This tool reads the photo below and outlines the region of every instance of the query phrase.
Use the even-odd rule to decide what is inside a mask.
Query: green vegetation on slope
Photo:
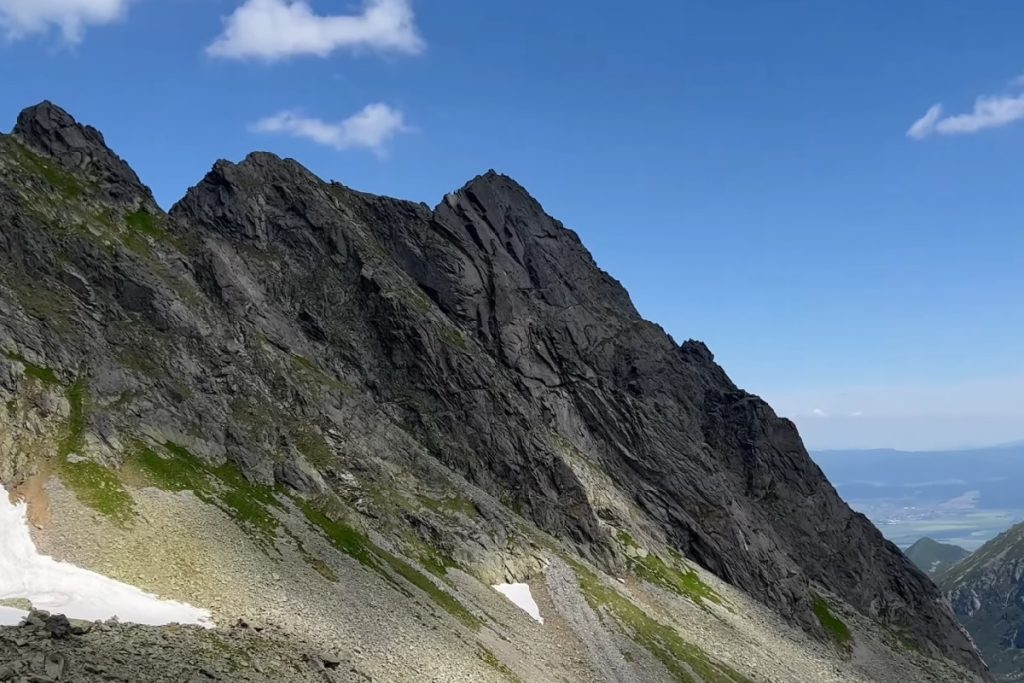
[[[165,490],[174,491],[190,490],[203,501],[218,507],[238,522],[254,528],[269,538],[273,538],[279,525],[278,521],[271,511],[271,507],[282,507],[270,487],[250,484],[232,462],[216,467],[212,467],[178,444],[168,442],[163,445],[171,457],[163,457],[152,449],[138,443],[129,463],[139,468],[153,485]]]
[[[712,588],[702,581],[696,571],[686,565],[681,555],[670,551],[674,564],[686,567],[684,572],[662,560],[659,556],[649,552],[642,556],[636,552],[643,549],[627,531],[619,531],[616,537],[620,544],[629,549],[633,549],[633,554],[627,554],[627,566],[641,579],[660,586],[689,599],[698,605],[703,605],[705,600],[721,605],[724,601]]]
[[[397,585],[385,566],[425,593],[437,604],[468,627],[474,630],[480,626],[479,620],[454,597],[440,588],[428,577],[400,558],[373,543],[365,534],[343,523],[333,520],[310,502],[295,497],[295,502],[302,510],[310,522],[321,529],[326,536],[338,550],[352,557],[368,568],[374,571],[393,585]]]
[[[1024,522],[1011,527],[983,545],[972,554],[944,572],[941,576],[937,577],[937,581],[944,591],[950,591],[965,583],[984,578],[986,573],[1002,564],[1007,557],[1012,559],[1024,557]]]
[[[515,683],[521,683],[521,679],[507,666],[501,660],[496,657],[492,651],[482,645],[478,644],[477,656],[482,661],[499,672],[509,680]]]
[[[17,142],[12,140],[17,154],[17,158],[24,169],[42,178],[65,199],[76,199],[84,193],[84,187],[81,181],[72,174],[40,155]]]
[[[836,644],[845,649],[850,647],[853,640],[853,636],[846,624],[833,614],[827,601],[819,596],[814,596],[812,609],[819,622]]]
[[[80,378],[68,388],[66,395],[70,407],[69,418],[63,435],[58,444],[58,474],[61,480],[82,503],[123,525],[134,516],[134,500],[114,471],[96,462],[84,459],[81,454],[85,446],[84,437],[88,397],[85,379]]]
[[[705,683],[751,683],[749,679],[724,664],[713,661],[698,647],[683,640],[675,629],[655,620],[620,593],[604,584],[595,574],[576,562],[570,560],[588,604],[596,611],[606,610],[627,630],[635,641],[653,654],[680,683],[696,683],[691,671]]]
[[[46,384],[56,385],[61,383],[60,382],[53,370],[49,368],[33,364],[19,354],[12,352],[6,352],[5,354],[8,359],[18,362],[24,367],[24,372],[25,376],[31,377],[39,380]]]
[[[125,216],[125,223],[133,233],[144,236],[169,245],[179,250],[182,246],[179,241],[164,229],[161,217],[153,215],[144,209],[140,209]]]

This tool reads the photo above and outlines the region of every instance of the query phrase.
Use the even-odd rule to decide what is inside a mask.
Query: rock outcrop
[[[956,615],[972,635],[986,660],[999,680],[1019,681],[1024,663],[1024,524],[1018,524],[988,542],[968,557],[945,571],[936,581],[947,595]]]
[[[364,194],[318,178],[296,162],[257,152],[236,165],[222,160],[165,215],[131,169],[106,147],[100,134],[46,102],[23,113],[13,136],[0,141],[0,345],[9,362],[0,361],[0,382],[13,424],[25,434],[43,432],[48,418],[79,420],[77,439],[51,454],[65,459],[72,444],[104,468],[122,465],[135,442],[183,444],[211,465],[234,464],[254,486],[279,486],[305,496],[343,494],[351,473],[379,483],[388,479],[375,457],[411,471],[436,462],[610,573],[636,567],[623,550],[624,538],[686,557],[826,642],[834,635],[820,612],[824,599],[840,601],[930,656],[946,658],[984,678],[986,668],[934,585],[864,518],[848,508],[809,457],[793,424],[732,383],[703,342],[678,342],[639,315],[621,285],[598,267],[577,236],[554,219],[516,181],[491,171],[444,198],[437,207]],[[501,531],[473,532],[473,543],[416,515],[401,516],[421,537],[483,567]],[[33,369],[88,394],[88,412],[74,396],[41,410],[21,388],[21,375]],[[35,470],[26,439],[0,446],[0,475],[16,481]],[[537,564],[527,554],[508,571]]]

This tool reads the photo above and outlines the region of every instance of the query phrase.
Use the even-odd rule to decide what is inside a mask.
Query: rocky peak
[[[315,206],[327,197],[324,184],[298,162],[265,152],[253,152],[238,164],[223,160],[217,161],[201,182],[188,190],[184,198],[172,207],[170,214],[182,226],[203,225],[220,235],[266,245],[283,239],[288,242],[288,234],[309,225],[309,214],[315,213]]]
[[[737,389],[701,342],[678,343],[639,316],[623,287],[599,267],[576,235],[551,216],[515,180],[489,171],[446,197],[435,210],[414,203],[363,194],[318,179],[296,162],[257,152],[238,164],[221,161],[172,209],[165,230],[100,249],[90,238],[106,226],[61,234],[63,250],[36,247],[31,261],[14,249],[0,249],[0,339],[13,341],[4,348],[35,348],[65,378],[87,367],[97,410],[87,431],[113,443],[155,433],[157,444],[183,441],[216,462],[232,461],[251,483],[284,483],[302,492],[328,488],[362,506],[344,472],[358,473],[379,491],[398,494],[391,470],[436,471],[488,494],[508,514],[520,515],[609,571],[621,572],[634,538],[664,558],[698,564],[792,622],[827,639],[829,627],[819,614],[825,599],[897,631],[926,655],[940,653],[985,677],[984,667],[936,590],[866,519],[847,508],[806,453],[794,426],[758,399]],[[25,112],[14,133],[24,144],[92,179],[113,200],[137,185],[135,174],[104,145],[102,136],[48,103]],[[35,247],[47,230],[0,177],[0,223]],[[416,522],[418,529],[476,557],[478,529],[460,536]],[[63,258],[82,265],[75,292],[55,301],[31,296],[30,282],[60,292],[72,288]],[[653,552],[647,568],[678,589],[676,575]],[[0,374],[0,402],[17,388],[14,371]],[[492,532],[501,545],[511,536],[500,527]],[[136,348],[146,363],[125,361]],[[51,316],[64,327],[44,327]],[[50,201],[43,193],[31,210]]]
[[[96,182],[107,198],[119,203],[137,204],[141,201],[149,206],[155,206],[151,191],[143,185],[134,171],[108,147],[102,134],[91,126],[80,124],[63,109],[49,101],[44,101],[21,112],[12,133],[23,144],[35,151],[51,158],[68,170],[81,173]]]

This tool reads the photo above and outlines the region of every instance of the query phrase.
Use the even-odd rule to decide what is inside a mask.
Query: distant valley
[[[941,451],[855,450],[834,450],[813,452],[813,457],[842,496],[852,507],[868,516],[887,538],[906,549],[924,536],[972,551],[1024,518],[1024,501],[1020,497],[1019,483],[1024,475],[1024,441],[1015,444],[976,449]]]

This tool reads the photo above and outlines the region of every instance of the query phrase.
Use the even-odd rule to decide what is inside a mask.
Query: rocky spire
[[[95,182],[108,199],[124,204],[137,204],[141,201],[146,204],[155,205],[151,192],[128,165],[108,147],[102,134],[91,126],[79,124],[71,115],[50,101],[45,101],[21,111],[12,135],[29,148],[54,160],[68,170],[82,174]]]

